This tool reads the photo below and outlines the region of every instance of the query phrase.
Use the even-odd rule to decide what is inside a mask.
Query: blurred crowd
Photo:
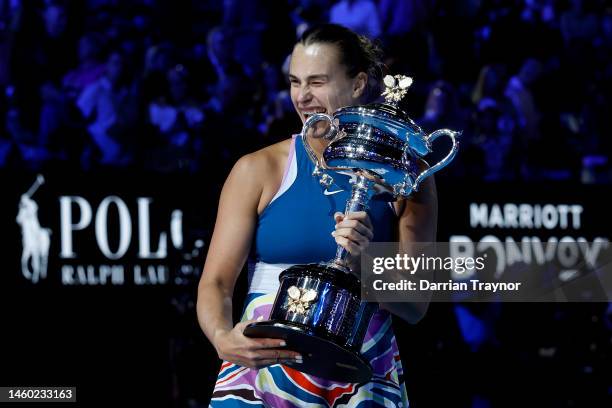
[[[463,131],[461,155],[444,176],[482,180],[569,180],[590,183],[610,182],[610,125],[605,113],[611,104],[612,54],[612,11],[603,0],[460,0],[449,2],[438,0],[242,0],[173,2],[168,0],[90,0],[78,2],[55,0],[0,0],[0,153],[0,168],[37,170],[62,167],[92,171],[109,167],[160,172],[195,172],[213,168],[228,168],[238,156],[299,132],[300,125],[287,92],[288,54],[299,35],[310,25],[330,21],[347,26],[378,41],[385,51],[387,71],[415,77],[405,108],[426,132],[445,127]]]
[[[289,53],[300,34],[309,26],[323,22],[341,23],[380,42],[385,52],[388,72],[415,77],[403,107],[427,133],[443,127],[463,131],[460,154],[440,178],[476,181],[533,181],[552,180],[612,183],[609,108],[612,104],[612,8],[603,0],[285,0],[172,1],[168,0],[0,0],[0,169],[39,171],[50,169],[93,171],[112,169],[166,173],[217,173],[221,179],[239,156],[300,132],[301,124],[291,105],[287,75]],[[447,308],[446,326],[438,316],[419,326],[407,344],[424,346],[408,348],[406,361],[439,361],[447,371],[449,356],[466,355],[463,349],[481,353],[481,360],[464,360],[460,366],[482,368],[483,360],[497,365],[500,345],[505,343],[508,366],[514,361],[517,376],[536,366],[533,376],[558,370],[552,359],[556,352],[572,364],[570,379],[588,380],[610,360],[593,359],[609,348],[612,306],[578,309],[551,307],[551,311],[528,307],[520,314],[550,325],[550,338],[535,342],[528,329],[515,334],[513,309],[494,306]],[[193,371],[203,347],[193,340],[199,332],[193,313],[192,292],[177,300],[177,338],[173,340],[174,388],[206,398],[209,394]],[[565,327],[578,328],[584,335],[576,340]],[[485,369],[477,376],[472,377],[493,382]],[[444,155],[444,141],[433,155]],[[435,347],[430,355],[420,351]]]

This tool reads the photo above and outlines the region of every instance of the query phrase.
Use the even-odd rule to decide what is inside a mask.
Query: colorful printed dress
[[[336,244],[331,234],[335,224],[333,213],[343,211],[350,192],[333,185],[324,189],[312,174],[314,165],[304,149],[301,138],[293,137],[287,166],[280,189],[259,217],[255,241],[255,265],[249,268],[249,291],[246,301],[242,320],[260,317],[268,319],[278,288],[278,274],[291,265],[327,261],[335,256]],[[260,369],[250,369],[223,361],[209,407],[347,407],[408,407],[408,402],[399,352],[391,325],[391,315],[381,309],[374,316],[367,332],[361,352],[373,367],[373,377],[369,383],[359,384],[334,382],[303,373],[289,367],[279,364]],[[391,241],[396,216],[388,203],[372,201],[368,212],[374,226],[374,241]],[[344,176],[333,174],[334,178]]]

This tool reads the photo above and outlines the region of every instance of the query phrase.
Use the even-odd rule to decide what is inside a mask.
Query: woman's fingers
[[[342,221],[345,218],[343,213],[337,212],[334,215],[334,219],[336,223],[338,223]]]
[[[360,220],[350,219],[347,217],[336,224],[335,229],[332,234],[335,238],[339,237],[343,237],[361,246],[367,246],[373,237],[373,231],[364,223],[365,217]]]
[[[263,316],[258,316],[260,317],[250,319],[243,321],[240,322],[235,325],[235,329],[239,330],[242,333],[247,326],[252,323],[255,323],[259,321],[263,320]]]
[[[281,339],[269,338],[253,338],[244,336],[248,341],[248,347],[253,350],[267,349],[274,348],[279,348],[284,347],[287,345],[285,340]],[[247,320],[240,322],[235,327],[242,333],[249,324],[263,320],[263,316]]]
[[[261,360],[256,363],[254,368],[263,368],[272,365],[279,364],[296,363],[300,364],[304,361],[301,359],[278,359],[280,360],[273,359],[270,359],[266,360]]]
[[[365,211],[359,211],[346,214],[338,212],[333,215],[336,222],[335,230],[332,233],[335,239],[336,243],[346,249],[352,256],[357,256],[365,250],[373,238],[373,230],[370,218]]]
[[[366,211],[359,211],[357,212],[352,212],[347,215],[346,219],[352,220],[356,220],[362,222],[368,229],[373,230],[373,226],[370,218]]]
[[[285,349],[286,345],[286,341],[282,339],[268,338],[249,338],[245,337],[246,343],[246,351],[243,356],[247,358],[246,364],[247,366],[259,368],[274,364],[278,364],[287,361],[295,361],[302,360],[301,354],[294,351]],[[242,321],[238,325],[241,333],[247,325],[262,320],[262,317]]]
[[[365,226],[365,225],[354,220],[346,220],[336,225],[336,230],[340,235],[349,236],[354,230],[355,234],[350,238],[359,239],[361,236],[368,240],[373,240],[373,231]]]
[[[249,359],[245,365],[254,368],[262,368],[270,365],[279,364],[283,364],[288,362],[303,363],[303,358],[301,354],[297,352],[284,349],[259,349],[249,352],[247,355]]]
[[[303,358],[300,353],[288,350],[280,349],[267,349],[263,350],[258,350],[251,359],[255,361],[270,360],[274,361],[289,360],[295,360]]]
[[[219,357],[227,361],[230,361],[241,366],[252,368],[260,368],[274,364],[285,363],[289,361],[298,363],[302,362],[302,357],[300,353],[295,351],[286,349],[286,343],[284,339],[266,338],[251,338],[244,335],[244,330],[249,324],[263,320],[262,315],[261,317],[246,320],[238,323],[228,334],[226,338],[223,342],[223,349],[219,351]]]
[[[356,220],[362,222],[368,229],[373,229],[373,225],[369,216],[366,211],[358,211],[354,212],[349,212],[348,214],[344,214],[340,212],[336,212],[334,215],[335,221],[350,220]]]
[[[356,256],[360,255],[360,253],[364,252],[367,247],[367,244],[363,244],[359,242],[351,240],[345,237],[341,236],[335,236],[336,243],[340,245],[348,251],[350,255]]]
[[[353,241],[365,244],[372,240],[372,235],[371,231],[364,230],[360,227],[339,227],[332,231],[332,236],[342,236],[347,238]]]
[[[283,339],[265,338],[252,338],[253,342],[253,349],[261,349],[278,348],[285,347],[286,343]]]
[[[335,227],[337,232],[352,239],[358,239],[362,236],[369,240],[373,239],[373,229],[369,218],[365,212],[358,212],[354,213],[350,213],[346,216],[340,213],[335,214],[336,225]],[[350,230],[353,230],[359,233],[360,235],[349,236]]]

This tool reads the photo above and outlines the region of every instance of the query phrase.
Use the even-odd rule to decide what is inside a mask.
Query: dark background
[[[79,406],[121,404],[185,407],[206,406],[220,362],[197,325],[194,306],[198,277],[214,221],[219,189],[232,163],[243,154],[282,139],[301,129],[286,92],[286,59],[301,29],[318,22],[344,20],[333,11],[334,0],[189,2],[88,0],[82,1],[0,1],[0,162],[3,266],[0,291],[3,328],[0,335],[0,385],[76,385]],[[489,231],[469,229],[469,202],[579,203],[585,207],[582,229],[569,234],[589,239],[611,235],[606,195],[610,192],[610,127],[609,120],[612,37],[612,12],[606,1],[375,1],[379,24],[352,27],[381,41],[389,72],[414,76],[405,109],[426,132],[445,127],[463,130],[461,152],[451,166],[437,175],[440,202],[439,241],[453,234],[468,234],[476,241],[486,234],[561,236],[559,231]],[[608,303],[432,305],[425,319],[414,327],[395,321],[411,404],[415,407],[447,405],[466,407],[533,405],[556,407],[609,407],[612,391],[610,365],[612,311]],[[187,261],[184,252],[168,250],[171,283],[157,286],[62,286],[60,277],[58,196],[81,195],[95,207],[103,198],[114,194],[126,202],[135,221],[136,197],[154,197],[151,213],[152,237],[166,229],[171,209],[182,208],[185,243],[203,239],[204,247]],[[21,232],[15,220],[20,195],[29,189],[38,173],[45,175],[45,183],[34,195],[41,225],[53,231],[47,279],[34,284],[20,274]],[[91,227],[74,236],[80,263],[111,263],[99,254]],[[238,317],[247,281],[244,273],[237,288],[235,313]],[[138,262],[133,247],[118,263],[128,266]],[[193,267],[188,274],[177,268],[186,262]]]

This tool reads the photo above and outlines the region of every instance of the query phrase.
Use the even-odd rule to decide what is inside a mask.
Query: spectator
[[[471,141],[476,146],[482,151],[482,156],[484,159],[484,165],[482,179],[485,181],[508,181],[517,180],[519,173],[519,166],[518,146],[513,133],[515,129],[513,121],[509,117],[504,117],[502,111],[493,99],[484,98],[479,103],[475,119],[476,123],[475,132]]]
[[[166,93],[168,88],[167,81],[167,72],[172,67],[175,62],[174,54],[171,43],[165,42],[156,45],[152,45],[146,50],[142,80],[142,88],[140,98],[141,112],[145,118],[148,113],[148,108],[150,103],[161,98],[167,97]]]
[[[370,38],[376,38],[380,37],[382,33],[381,26],[376,5],[372,0],[340,0],[331,7],[329,22],[339,24],[347,27],[358,33],[366,36]]]
[[[597,33],[598,27],[598,21],[595,14],[585,10],[584,0],[570,0],[571,7],[561,15],[561,31],[567,46],[584,45],[589,45]]]
[[[419,125],[428,131],[433,131],[441,128],[464,129],[466,124],[465,116],[460,107],[457,93],[455,89],[451,84],[444,81],[439,81],[434,84],[429,93],[426,103],[424,116],[418,121]]]
[[[156,128],[160,142],[153,152],[155,158],[154,162],[158,169],[165,171],[179,170],[195,166],[195,159],[197,151],[201,149],[201,130],[205,117],[201,103],[194,98],[189,81],[189,73],[185,67],[179,64],[167,71],[168,99],[162,98],[149,104],[149,121]]]
[[[83,115],[89,123],[88,130],[92,144],[83,157],[84,165],[90,167],[92,161],[105,166],[125,166],[131,163],[133,156],[133,150],[130,144],[128,129],[132,126],[135,119],[137,105],[135,99],[137,95],[135,85],[130,79],[126,69],[126,62],[121,54],[114,51],[109,57],[106,66],[105,74],[100,79],[86,87],[78,98],[77,105]]]
[[[79,62],[77,67],[66,74],[63,79],[63,86],[68,95],[75,98],[83,91],[83,89],[101,77],[104,73],[106,68],[102,61],[103,41],[101,37],[96,33],[89,33],[80,38],[78,46]]]
[[[422,31],[429,17],[430,10],[427,1],[421,0],[381,0],[378,7],[381,26],[383,28],[385,36],[389,37],[398,38],[414,32]]]
[[[261,122],[258,127],[259,132],[266,138],[266,143],[272,143],[282,140],[285,136],[281,133],[286,133],[286,129],[299,129],[299,122],[293,110],[293,106],[287,89],[287,85],[277,67],[269,64],[264,66],[263,72],[264,76],[262,101],[260,101],[263,107],[261,112],[262,116]]]
[[[539,109],[537,108],[531,88],[538,79],[543,74],[543,68],[541,63],[534,59],[528,59],[523,65],[518,74],[510,78],[505,91],[505,96],[509,98],[518,115],[519,121],[519,125],[526,140],[535,140],[539,138],[539,122],[540,118]]]

